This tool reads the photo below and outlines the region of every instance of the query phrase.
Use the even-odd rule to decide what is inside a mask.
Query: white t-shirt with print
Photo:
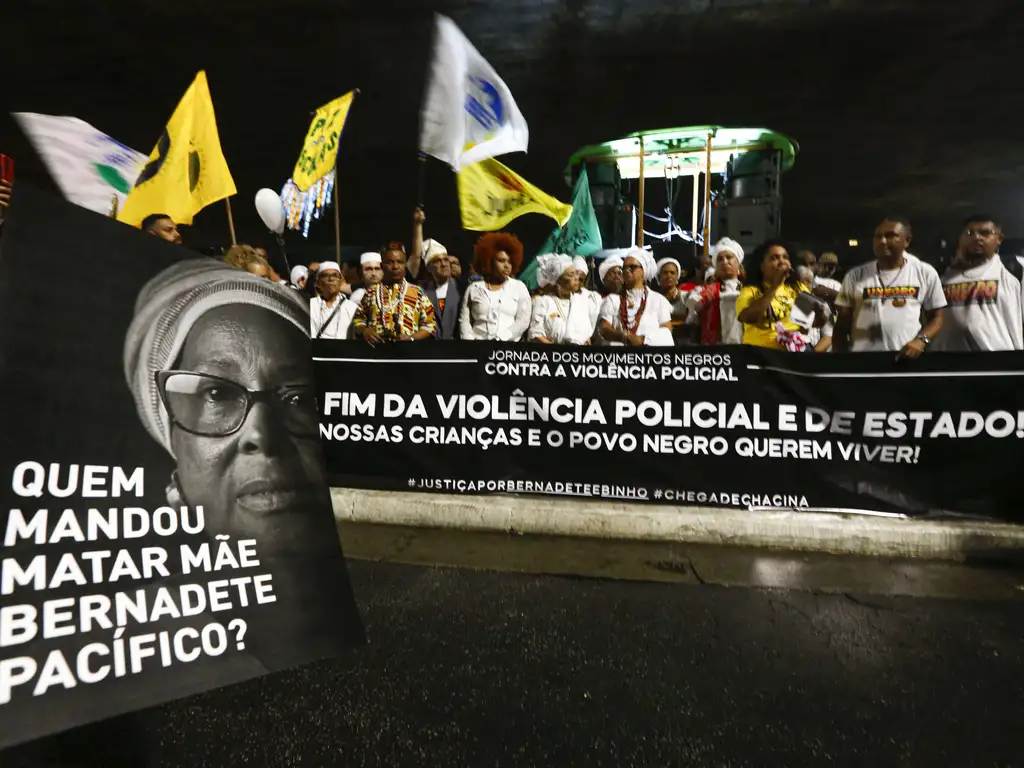
[[[883,351],[899,351],[921,331],[921,313],[945,307],[946,301],[938,273],[932,266],[916,258],[905,258],[902,267],[892,270],[880,270],[875,261],[857,266],[847,273],[836,301],[837,307],[853,308],[853,322],[851,332],[851,351],[856,352]]]
[[[999,257],[995,256],[983,265],[969,268],[951,267],[942,278],[943,288],[947,302],[943,328],[934,345],[935,349],[943,351],[988,351],[1021,350],[1024,346],[1024,321],[1022,317],[1022,300],[1021,283],[1003,264]]]

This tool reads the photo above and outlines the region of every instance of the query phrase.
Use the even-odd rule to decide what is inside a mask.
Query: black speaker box
[[[631,246],[633,206],[627,202],[612,206],[595,206],[595,213],[601,233],[603,248],[622,248]]]
[[[727,237],[736,240],[745,250],[753,248],[768,239],[780,237],[782,225],[782,200],[779,196],[766,198],[718,199],[712,210],[712,237],[714,241]]]
[[[764,150],[744,153],[733,157],[728,162],[725,174],[725,196],[729,199],[737,199],[775,197],[781,194],[780,186],[782,154],[777,150]]]

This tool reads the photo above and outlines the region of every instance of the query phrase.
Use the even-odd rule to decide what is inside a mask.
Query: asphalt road
[[[916,565],[861,560],[841,563],[761,553],[758,562],[804,562],[804,573],[833,574],[820,580],[828,593],[806,580],[794,589],[719,586],[694,580],[685,568],[662,568],[666,581],[642,581],[636,555],[605,545],[605,573],[632,569],[633,575],[616,580],[353,561],[350,568],[372,642],[349,656],[142,712],[132,719],[64,737],[74,762],[43,762],[36,744],[4,754],[2,768],[31,765],[272,766],[803,766],[1020,766],[1024,760],[1024,619],[1018,573],[945,567],[927,577],[913,576]],[[542,542],[511,540],[504,544],[451,536],[427,545],[408,533],[404,545],[392,534],[390,547],[415,557],[483,557],[487,548],[541,552]],[[500,568],[587,572],[603,550],[565,544],[518,563],[497,559]],[[974,599],[886,595],[908,584],[921,593],[958,578],[977,592]],[[376,558],[388,546],[381,532],[352,532],[350,553]],[[693,571],[755,573],[758,568],[708,568],[706,562]]]

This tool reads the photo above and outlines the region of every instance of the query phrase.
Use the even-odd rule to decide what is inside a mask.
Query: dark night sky
[[[6,112],[16,110],[75,115],[147,154],[197,69],[208,70],[224,150],[239,189],[234,208],[241,241],[259,240],[262,231],[251,202],[258,187],[280,188],[294,164],[311,109],[354,87],[361,88],[340,149],[343,242],[375,244],[392,237],[407,238],[415,193],[418,118],[433,9],[450,15],[507,81],[531,127],[530,153],[502,159],[546,190],[567,200],[562,170],[573,149],[637,130],[693,124],[764,126],[789,134],[802,145],[795,169],[783,179],[785,235],[801,240],[864,237],[883,210],[896,210],[913,217],[920,238],[954,234],[960,217],[977,208],[996,212],[1019,234],[1024,228],[1024,92],[1019,42],[1024,36],[1022,0],[621,0],[403,2],[177,0],[128,2],[11,0],[0,11],[4,53],[0,150],[17,156],[19,179],[50,184]],[[427,181],[428,233],[466,254],[475,235],[459,232],[454,179],[444,165],[431,161]],[[219,205],[198,216],[192,240],[226,239],[226,225]],[[548,220],[531,215],[512,223],[532,251],[551,228]],[[311,241],[333,243],[332,228],[314,224]],[[679,218],[688,220],[688,203],[680,203]]]

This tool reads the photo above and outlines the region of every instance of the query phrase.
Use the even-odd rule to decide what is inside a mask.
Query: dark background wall
[[[5,2],[0,12],[4,49],[0,95],[0,150],[17,156],[19,178],[47,183],[46,175],[6,112],[14,109],[77,116],[146,154],[198,68],[208,72],[224,149],[239,190],[233,206],[241,240],[262,239],[251,196],[263,185],[279,189],[295,161],[310,110],[355,86],[361,89],[340,147],[340,174],[343,241],[373,246],[391,237],[407,238],[416,185],[418,113],[429,50],[432,10],[449,13],[507,81],[531,127],[530,153],[503,159],[547,191],[568,199],[562,172],[570,152],[582,145],[649,128],[702,124],[769,127],[795,137],[802,147],[795,169],[783,179],[785,234],[809,241],[867,239],[875,220],[887,209],[908,213],[927,242],[955,234],[959,217],[977,208],[994,210],[1018,230],[1024,229],[1024,147],[1019,128],[1024,109],[1018,42],[1024,35],[1024,11],[1019,0],[983,0],[970,4],[948,0],[530,0],[501,4],[472,0],[440,2],[236,2],[65,2]],[[453,175],[439,163],[430,162],[427,180],[428,234],[467,254],[475,236],[460,232]],[[223,207],[215,206],[200,215],[189,238],[196,243],[228,240]],[[531,215],[513,223],[531,253],[550,229],[550,221]],[[325,246],[334,242],[330,224],[314,225],[310,240]],[[681,199],[679,218],[688,223],[689,203]]]

